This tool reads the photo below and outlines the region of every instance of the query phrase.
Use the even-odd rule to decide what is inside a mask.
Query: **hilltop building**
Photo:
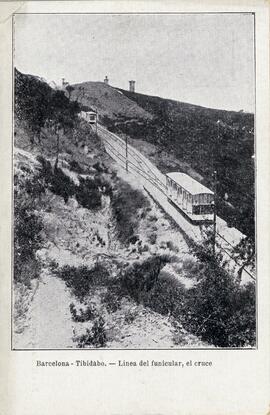
[[[98,116],[97,112],[96,112],[92,110],[87,110],[89,111],[81,111],[79,115],[80,117],[84,119],[91,124],[96,124],[96,123],[98,120]]]
[[[129,91],[131,92],[135,92],[135,81],[134,80],[130,80],[129,83]]]
[[[109,84],[109,80],[107,75],[106,74],[104,81],[104,82],[107,86]]]
[[[62,89],[65,89],[69,84],[69,82],[65,81],[65,78],[62,78]]]

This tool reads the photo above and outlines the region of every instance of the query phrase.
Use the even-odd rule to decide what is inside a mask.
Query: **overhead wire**
[[[154,186],[165,195],[167,196],[167,194],[155,181],[162,183],[163,187],[167,188],[157,177],[151,170],[150,166],[144,162],[148,169],[153,173],[154,179],[146,172],[137,166],[129,160],[128,165],[137,173],[146,180],[150,182]],[[122,162],[124,168],[126,165],[126,160],[125,156],[121,155],[106,138],[102,137],[105,139],[106,143],[110,148],[109,151]],[[109,137],[113,136],[116,141],[121,144],[123,148],[125,145],[124,141],[119,137],[103,128],[101,130]],[[219,248],[227,254],[237,265],[241,265],[237,259],[233,257],[231,253],[223,247],[219,245]],[[220,233],[216,232],[217,236],[223,240],[234,249],[235,247],[223,236]],[[246,269],[244,267],[244,271],[254,280],[257,278]],[[140,156],[136,153],[133,152],[134,155],[140,159]],[[132,151],[129,147],[129,155]]]

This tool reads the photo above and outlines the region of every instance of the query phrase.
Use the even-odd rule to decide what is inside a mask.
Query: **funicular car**
[[[185,173],[179,172],[166,173],[166,187],[168,200],[176,206],[192,223],[197,224],[206,222],[209,223],[213,222],[214,202],[214,193],[209,189]]]

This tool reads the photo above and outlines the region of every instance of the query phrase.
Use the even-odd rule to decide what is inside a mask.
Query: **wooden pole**
[[[213,220],[213,253],[215,256],[216,248],[216,205],[217,197],[216,193],[217,177],[217,172],[218,171],[214,170],[213,174],[213,178],[214,184],[213,182],[214,196],[213,215],[214,215]],[[216,155],[216,146],[219,145],[220,139],[219,141],[220,135],[220,120],[217,121],[218,131],[218,138],[217,143],[213,146],[212,153],[212,159],[213,167],[216,166],[216,160],[214,159],[214,155]]]
[[[214,171],[213,175],[214,185],[213,183],[214,193],[213,215],[214,213],[213,221],[213,253],[215,256],[216,244],[216,187],[217,177],[217,173],[218,172]]]

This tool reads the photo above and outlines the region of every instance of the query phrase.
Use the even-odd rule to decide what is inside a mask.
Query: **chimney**
[[[109,80],[106,74],[104,81],[104,82],[107,86],[109,84]]]
[[[131,92],[135,92],[135,82],[136,81],[132,80],[130,81],[129,82],[129,91]]]

